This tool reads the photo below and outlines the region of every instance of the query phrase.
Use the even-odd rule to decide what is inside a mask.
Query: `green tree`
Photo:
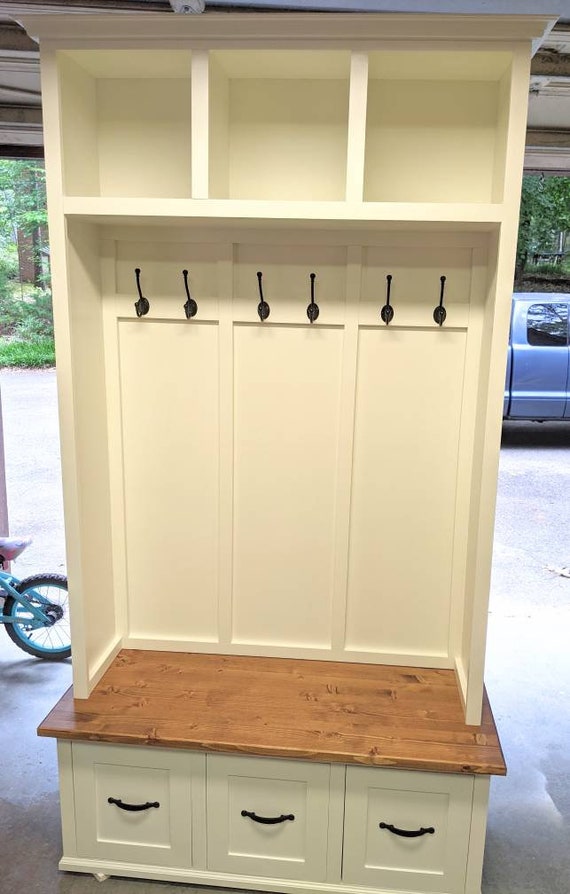
[[[516,278],[520,279],[532,255],[538,252],[554,252],[560,250],[565,251],[568,231],[570,231],[570,177],[546,177],[534,175],[528,175],[523,178],[518,236]],[[558,244],[562,235],[562,245]]]
[[[47,240],[47,218],[44,165],[41,161],[17,159],[0,159],[0,338],[0,366],[8,363],[18,365],[38,362],[38,357],[44,358],[42,362],[53,362],[53,319],[49,275],[49,256]],[[23,277],[22,263],[27,268]],[[14,288],[19,280],[20,288]]]
[[[45,173],[43,162],[37,160],[17,159],[0,159],[0,257],[6,260],[13,258],[23,237],[28,237],[33,247],[33,257],[35,268],[34,285],[45,288],[45,277],[42,272],[46,266],[47,252],[46,236],[47,224]]]

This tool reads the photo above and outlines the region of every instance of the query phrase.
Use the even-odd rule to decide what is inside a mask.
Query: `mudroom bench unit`
[[[257,13],[153,14],[137,15],[36,15],[23,21],[40,46],[73,658],[73,687],[39,729],[59,741],[65,869],[279,892],[480,894],[489,777],[506,772],[483,684],[497,469],[531,55],[554,22],[542,16]]]
[[[504,774],[505,767],[490,708],[485,696],[481,725],[466,727],[453,671],[304,660],[122,650],[87,700],[74,700],[70,689],[38,729],[41,735],[58,737],[64,834],[63,869],[106,875],[132,876],[268,891],[357,892],[366,890],[471,894],[479,893],[489,774]]]

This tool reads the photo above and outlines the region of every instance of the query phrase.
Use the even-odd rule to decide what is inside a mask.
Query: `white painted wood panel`
[[[99,153],[101,196],[191,197],[191,83],[189,70],[188,79],[101,79],[97,84]]]
[[[229,80],[221,65],[218,63],[214,53],[210,52],[208,79],[209,86],[208,101],[208,151],[209,177],[208,190],[209,197],[214,199],[227,198],[229,194],[229,166],[228,162],[229,142]]]
[[[312,232],[308,238],[303,239],[299,233],[283,238],[280,232],[268,245],[252,238],[249,242],[242,236],[234,249],[232,314],[235,321],[259,323],[257,308],[259,301],[257,271],[261,271],[264,296],[270,307],[269,324],[284,323],[307,327],[309,322],[306,311],[310,300],[310,274],[315,272],[315,299],[319,307],[319,316],[314,328],[319,329],[324,325],[337,325],[345,322],[347,248],[342,244],[332,245],[322,244],[322,239],[315,239]]]
[[[96,82],[81,66],[64,54],[57,55],[61,86],[60,90],[61,132],[60,137],[63,160],[62,173],[64,192],[69,195],[100,195],[97,118]]]
[[[348,81],[314,81],[277,82],[235,81],[230,86],[229,196],[235,199],[342,200],[345,194],[348,104]]]
[[[76,815],[77,851],[79,856],[155,865],[190,867],[192,863],[192,775],[203,776],[205,759],[202,755],[154,749],[82,743],[73,743],[73,773],[76,804],[81,806]],[[109,797],[134,806],[158,804],[145,810],[129,811],[109,802]]]
[[[156,80],[167,80],[187,78],[190,72],[191,58],[190,51],[170,48],[157,48],[157,44],[153,42],[152,48],[138,49],[122,47],[116,48],[99,46],[95,49],[86,48],[74,50],[66,49],[59,54],[63,57],[74,60],[84,71],[97,80],[106,79],[127,79],[135,81]]]
[[[148,319],[157,318],[186,321],[183,307],[186,297],[182,272],[185,268],[189,271],[188,280],[191,294],[198,304],[198,311],[192,323],[217,320],[219,316],[220,283],[218,266],[223,250],[219,242],[194,243],[185,241],[180,234],[168,238],[161,234],[159,238],[140,238],[140,232],[130,230],[128,239],[118,240],[116,250],[115,288],[120,297],[119,312],[127,317],[133,313],[136,290],[134,269],[140,268],[143,294],[149,299],[151,306]]]
[[[369,53],[370,65],[370,77],[375,80],[398,81],[456,82],[462,84],[476,82],[499,82],[508,71],[511,63],[511,55],[508,51],[487,45],[464,44],[459,48],[456,43],[455,47],[424,48],[417,46],[413,49],[391,49],[388,45],[381,51],[373,51]]]
[[[498,85],[493,82],[464,82],[417,80],[373,80],[369,83],[364,195],[366,201],[425,201],[440,202],[451,201],[492,202],[498,104]]]
[[[361,324],[382,326],[380,311],[385,302],[386,292],[386,276],[391,274],[391,303],[394,313],[391,329],[401,326],[425,327],[430,330],[434,328],[433,309],[439,303],[441,276],[446,276],[444,299],[447,315],[445,325],[449,327],[467,327],[470,307],[473,255],[473,246],[458,247],[448,236],[432,238],[417,232],[410,233],[406,245],[390,244],[365,247],[363,253],[363,261],[359,318]]]
[[[212,169],[218,171],[225,166],[228,171],[227,197],[236,199],[339,200],[345,199],[350,53],[304,53],[231,51],[212,54],[218,77],[213,86],[220,97],[219,107],[227,109],[228,129],[218,127],[210,134]],[[217,175],[211,186],[219,189],[224,179]],[[221,71],[226,78],[227,89],[219,76]],[[214,196],[221,198],[226,196],[215,191]]]
[[[69,575],[72,597],[72,639],[78,641],[77,667],[84,669],[91,684],[102,664],[116,645],[120,632],[112,583],[108,586],[104,602],[99,599],[101,588],[99,580],[102,563],[111,563],[113,552],[111,525],[111,499],[107,445],[108,431],[106,414],[105,341],[102,319],[100,266],[98,234],[94,225],[76,222],[68,230],[67,256],[69,291],[74,297],[69,314],[70,332],[73,344],[72,356],[75,363],[73,399],[73,445],[76,458],[78,526],[74,531],[67,531],[67,549],[70,554]],[[69,459],[64,457],[64,474],[70,474]],[[78,536],[80,549],[78,555],[73,548]]]
[[[422,893],[464,894],[473,789],[473,777],[370,768],[347,767],[343,881],[349,884],[363,884],[382,890],[397,890]],[[416,832],[426,828],[434,831],[415,837],[404,837],[380,826],[381,822],[398,830]]]
[[[124,478],[128,580],[128,630],[131,637],[217,641],[219,490],[219,446],[218,325],[209,323],[123,320],[119,324],[119,335],[124,454]]]
[[[334,526],[343,330],[323,327],[281,327],[264,324],[255,326],[239,325],[234,328],[234,373],[235,425],[233,642],[296,646],[329,648],[331,636],[331,608],[334,562]]]
[[[349,566],[346,645],[348,649],[394,653],[411,656],[423,653],[447,657],[448,647],[457,462],[466,334],[458,331],[377,329],[362,328],[359,334]]]
[[[171,52],[95,51],[59,52],[59,66],[62,76],[62,130],[64,157],[65,189],[71,195],[174,197],[189,197],[191,174],[191,54],[186,51]]]
[[[296,761],[207,755],[207,770],[208,869],[259,876],[291,878],[309,881],[324,881],[326,876],[330,774],[329,765]],[[256,817],[269,818],[292,817],[274,824],[265,824],[243,815],[242,811],[253,813]]]

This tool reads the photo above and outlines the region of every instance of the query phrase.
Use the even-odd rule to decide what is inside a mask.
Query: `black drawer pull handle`
[[[108,804],[113,804],[123,810],[130,811],[143,811],[152,808],[159,808],[160,806],[159,802],[147,802],[143,804],[130,804],[123,802],[119,799],[108,797]]]
[[[295,817],[293,814],[283,815],[276,817],[267,817],[259,816],[253,812],[242,810],[240,815],[243,817],[247,817],[258,823],[269,825],[278,824],[287,821],[294,821]]]
[[[418,830],[406,830],[400,829],[391,824],[387,824],[382,821],[379,825],[379,829],[385,829],[394,834],[402,837],[413,838],[422,836],[426,834],[434,834],[435,830],[434,827],[421,828]]]

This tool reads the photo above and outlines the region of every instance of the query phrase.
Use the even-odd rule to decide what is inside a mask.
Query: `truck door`
[[[568,410],[570,415],[568,395],[569,365],[570,358],[568,336],[568,303],[556,300],[558,296],[552,294],[552,299],[543,294],[523,300],[515,300],[512,327],[511,389],[510,418],[548,419],[563,418]]]

